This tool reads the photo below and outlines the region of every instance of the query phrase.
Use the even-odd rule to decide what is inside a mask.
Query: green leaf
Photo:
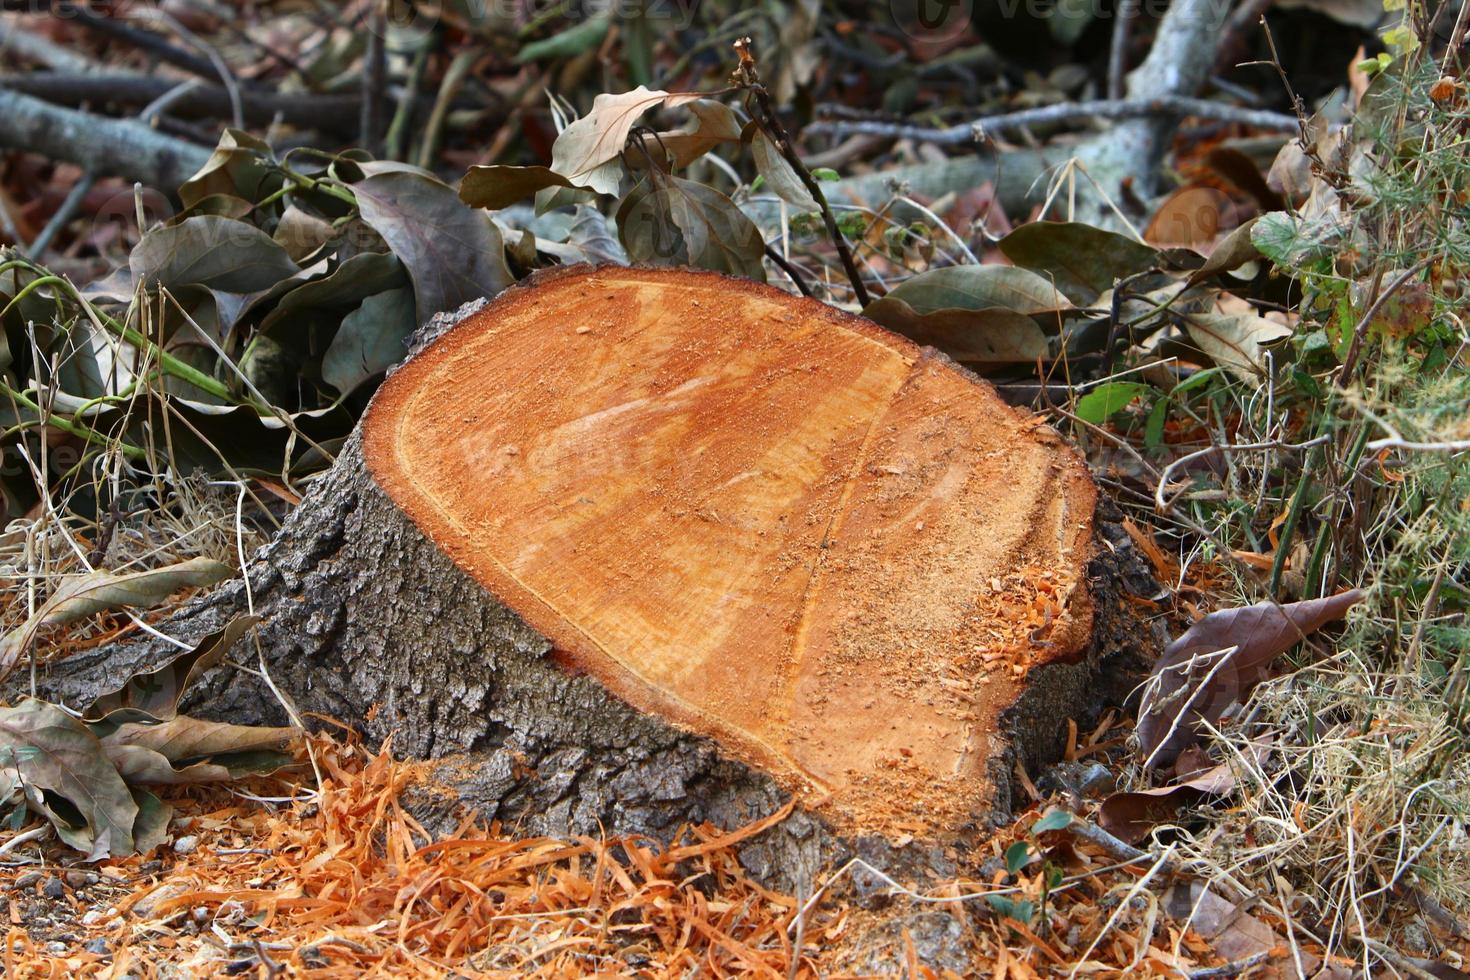
[[[1201,386],[1222,373],[1221,368],[1211,367],[1196,372],[1173,387],[1171,395],[1181,395]]]
[[[1091,390],[1078,401],[1077,408],[1078,417],[1091,424],[1101,424],[1114,414],[1151,390],[1149,385],[1131,382],[1109,382]]]
[[[1157,399],[1150,411],[1145,428],[1145,447],[1152,449],[1162,446],[1170,399],[1166,396]]]
[[[624,198],[616,213],[619,237],[633,262],[657,265],[691,265],[764,281],[764,241],[758,228],[728,197],[703,184],[653,172]]]
[[[999,914],[1022,924],[1028,924],[1034,916],[1035,910],[1035,904],[1028,900],[1016,900],[1000,895],[986,895],[987,901]]]
[[[1250,229],[1250,240],[1260,253],[1280,266],[1295,269],[1311,262],[1329,257],[1340,232],[1336,226],[1322,220],[1310,222],[1283,212],[1271,212],[1260,216]]]
[[[759,174],[769,186],[772,192],[801,212],[818,211],[818,205],[796,172],[773,141],[761,129],[755,129],[751,143],[752,155]]]
[[[1004,860],[1007,871],[1012,874],[1016,874],[1026,866],[1032,856],[1032,849],[1030,843],[1026,841],[1020,841],[1009,846],[1004,853]]]
[[[211,215],[201,215],[172,226],[156,228],[146,233],[132,251],[129,262],[134,281],[160,285],[174,291],[191,284],[231,293],[248,293],[264,290],[298,272],[298,268],[283,247],[255,226],[235,219]]]
[[[841,178],[838,172],[832,168],[819,167],[811,171],[813,177],[818,181],[831,182],[838,182]]]
[[[1064,829],[1074,821],[1074,815],[1068,811],[1060,809],[1055,809],[1045,815],[1034,824],[1031,829],[1031,834],[1038,834],[1056,831]]]
[[[1046,16],[1046,22],[1053,39],[1066,47],[1075,44],[1093,21],[1096,15],[1093,4],[1058,2],[1052,7],[1050,16]]]
[[[1033,222],[1017,228],[1001,240],[998,247],[1016,265],[1055,281],[1056,286],[1075,304],[1089,304],[1120,280],[1152,268],[1158,264],[1159,252],[1152,247],[1127,237],[1082,223]]]
[[[512,282],[500,233],[488,216],[467,206],[450,187],[435,179],[411,172],[389,172],[372,175],[352,186],[364,221],[380,234],[407,269],[415,290],[417,322],[424,323],[437,312],[450,311],[474,299],[494,296]]]
[[[345,397],[369,379],[382,373],[403,358],[406,352],[406,341],[416,327],[414,294],[410,288],[399,288],[366,297],[359,308],[344,318],[322,360],[321,373],[323,379]]]

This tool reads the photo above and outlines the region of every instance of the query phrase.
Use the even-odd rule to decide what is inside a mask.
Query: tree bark
[[[1016,772],[1058,758],[1069,718],[1085,727],[1103,707],[1124,698],[1154,659],[1160,637],[1133,614],[1129,594],[1153,594],[1147,567],[1103,503],[1084,582],[1090,629],[1072,655],[1030,667],[983,753],[984,805],[938,832],[898,835],[887,823],[867,826],[831,812],[784,774],[755,763],[717,732],[673,721],[656,711],[641,710],[590,670],[568,668],[567,657],[504,601],[448,555],[384,488],[366,463],[361,426],[271,543],[254,556],[242,577],[189,604],[160,626],[164,633],[193,642],[247,611],[265,617],[258,631],[259,664],[298,709],[346,721],[401,754],[438,760],[434,781],[418,788],[416,808],[430,826],[452,827],[465,805],[534,834],[641,833],[668,841],[686,824],[707,822],[734,829],[798,803],[792,814],[742,845],[741,859],[754,876],[775,887],[810,894],[821,870],[856,855],[900,879],[918,882],[960,873],[975,840],[1026,802],[1015,795]],[[75,705],[85,703],[127,675],[177,652],[147,637],[70,658],[44,679],[44,695]],[[207,674],[186,703],[187,710],[240,723],[280,724],[287,715],[262,678],[226,666]],[[482,309],[483,301],[436,319],[417,337],[415,350]],[[950,928],[938,920],[925,926],[942,939]],[[891,704],[890,713],[913,712],[915,705]],[[238,648],[235,656],[250,666],[256,659]],[[385,408],[381,391],[368,418]],[[976,397],[993,397],[976,378]]]

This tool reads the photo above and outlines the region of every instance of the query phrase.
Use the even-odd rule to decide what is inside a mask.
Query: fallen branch
[[[200,169],[210,156],[210,150],[163,134],[135,122],[111,119],[56,106],[8,88],[0,88],[0,147],[22,150],[77,164],[87,171],[130,178],[170,192]]]
[[[91,74],[39,72],[18,76],[5,76],[0,83],[11,90],[59,104],[103,103],[132,107],[146,106],[176,89],[179,83],[173,79],[125,73]],[[285,93],[263,90],[241,89],[239,93],[244,121],[249,125],[268,126],[276,117],[291,125],[355,134],[363,99],[361,92],[334,94]],[[217,83],[202,83],[181,94],[169,104],[170,115],[188,118],[228,118],[234,113],[229,92]]]
[[[36,62],[55,70],[81,73],[96,70],[96,64],[81,54],[41,36],[22,30],[18,25],[20,14],[0,14],[0,55],[4,56],[7,64],[13,64],[12,57]]]
[[[0,5],[0,9],[31,13],[45,11],[56,17],[72,21],[85,28],[131,45],[147,52],[162,61],[204,78],[215,79],[220,78],[217,66],[209,58],[178,48],[161,35],[134,27],[118,19],[100,14],[81,4],[64,0],[5,0]]]
[[[983,141],[989,133],[1037,125],[1070,123],[1091,119],[1175,119],[1192,116],[1276,131],[1296,131],[1298,124],[1297,117],[1288,114],[1240,107],[1205,99],[1180,96],[1167,96],[1156,98],[1069,102],[983,117],[968,123],[938,128],[865,120],[818,122],[807,127],[804,134],[843,137],[854,134],[907,138],[941,144],[959,145]]]

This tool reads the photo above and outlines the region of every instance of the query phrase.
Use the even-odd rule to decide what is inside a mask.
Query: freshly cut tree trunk
[[[1069,717],[1084,717],[1133,676],[1112,654],[1147,656],[1149,636],[1126,611],[1117,547],[1099,546],[1095,489],[1083,463],[1044,423],[1004,405],[984,381],[868,321],[746,281],[689,271],[581,267],[544,275],[435,325],[438,336],[385,382],[358,431],[246,576],[183,610],[162,628],[191,641],[249,608],[264,616],[260,648],[269,677],[302,709],[339,717],[438,765],[439,799],[550,833],[638,831],[666,837],[691,820],[736,827],[795,803],[793,814],[745,845],[746,865],[771,883],[794,889],[844,853],[945,873],[974,832],[1010,811],[1014,767],[1056,755]],[[69,660],[49,683],[53,693],[80,700],[166,649],[147,641]],[[217,671],[196,707],[238,721],[279,720],[280,710],[259,679]]]
[[[548,640],[564,670],[584,672],[636,709],[713,740],[731,757],[771,775],[810,807],[853,829],[934,834],[952,830],[990,808],[989,764],[1001,713],[1017,699],[1026,668],[1081,652],[1093,615],[1084,581],[1096,492],[1083,464],[1050,430],[1013,411],[957,368],[857,318],[742,281],[693,272],[604,271],[555,278],[506,296],[419,355],[384,385],[363,425],[368,474],[420,530],[492,595]]]

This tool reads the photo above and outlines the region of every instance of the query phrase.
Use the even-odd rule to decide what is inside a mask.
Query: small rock
[[[36,871],[27,871],[17,876],[12,883],[12,889],[17,890],[31,889],[45,877],[42,872]]]
[[[80,920],[82,925],[89,927],[94,925],[101,921],[103,915],[101,911],[93,909],[86,912]]]
[[[67,950],[67,945],[63,942],[57,941],[53,941],[45,944],[44,948],[46,952],[55,955],[64,954]]]
[[[53,899],[60,899],[64,897],[65,889],[62,881],[59,878],[51,877],[46,879],[42,887],[42,892],[45,897]]]
[[[177,854],[184,855],[192,853],[197,849],[199,842],[199,837],[196,835],[188,835],[177,839],[173,845],[173,849]]]
[[[73,888],[80,888],[97,883],[99,877],[96,873],[88,872],[78,869],[71,869],[64,872],[64,878],[67,884]]]
[[[109,950],[107,940],[99,937],[88,941],[83,948],[88,952],[99,955],[107,955]]]

